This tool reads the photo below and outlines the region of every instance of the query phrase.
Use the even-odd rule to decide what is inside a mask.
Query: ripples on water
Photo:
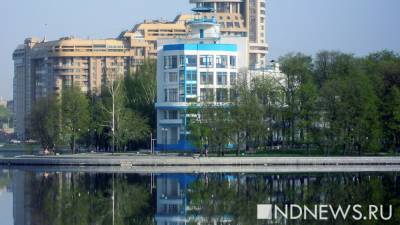
[[[400,186],[399,173],[346,173],[324,174],[313,173],[309,174],[236,174],[229,173],[217,174],[117,174],[105,173],[35,172],[15,170],[3,170],[0,174],[0,190],[5,190],[12,194],[13,203],[6,206],[12,208],[14,221],[5,224],[24,225],[71,225],[75,224],[86,225],[132,225],[163,224],[161,225],[202,224],[240,224],[247,225],[266,224],[400,224]],[[311,205],[324,203],[337,205],[358,204],[367,205],[392,204],[394,208],[394,217],[390,222],[384,223],[380,221],[363,221],[359,223],[344,221],[328,221],[324,223],[320,221],[279,221],[271,222],[256,220],[256,206],[261,203],[276,204],[304,204]]]

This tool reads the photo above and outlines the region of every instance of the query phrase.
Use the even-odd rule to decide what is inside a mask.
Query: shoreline
[[[271,166],[389,166],[400,166],[400,157],[392,156],[394,157],[194,157],[182,156],[160,155],[124,155],[120,154],[116,155],[104,154],[99,155],[89,154],[83,154],[79,155],[43,156],[28,156],[6,157],[0,157],[0,165],[13,166],[117,166],[121,167],[150,166],[198,166],[202,167],[217,166],[262,166],[266,167]]]
[[[385,172],[394,173],[400,172],[400,166],[394,165],[388,165],[384,166],[380,165],[371,165],[353,166],[349,165],[345,166],[335,166],[331,165],[317,166],[242,166],[214,166],[210,167],[204,166],[134,166],[130,167],[116,166],[38,166],[25,166],[21,165],[17,166],[4,166],[0,165],[0,169],[7,169],[24,171],[28,172],[43,173],[68,172],[79,173],[81,172],[86,173],[119,173],[152,174],[183,174],[222,173],[252,173],[256,174],[260,173],[273,174],[294,174],[317,173],[373,173],[378,172],[387,173]]]

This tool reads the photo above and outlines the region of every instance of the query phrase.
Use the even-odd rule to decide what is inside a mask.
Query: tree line
[[[398,152],[400,148],[400,55],[389,51],[377,52],[364,57],[357,57],[352,54],[328,51],[321,51],[314,57],[299,53],[286,55],[279,60],[285,79],[280,81],[271,76],[262,76],[255,78],[250,82],[243,81],[238,83],[231,93],[231,103],[216,106],[210,103],[205,103],[200,107],[192,107],[192,116],[189,128],[190,133],[189,137],[196,146],[203,151],[207,149],[223,155],[227,148],[235,148],[237,156],[243,151],[260,151],[276,149],[296,149],[308,153],[316,149],[322,154],[359,155],[384,152]]]
[[[107,85],[103,86],[100,95],[93,93],[84,94],[78,86],[63,87],[59,96],[55,95],[51,95],[37,100],[32,111],[31,118],[31,133],[34,138],[38,140],[44,149],[50,150],[56,150],[68,145],[72,153],[74,153],[81,148],[89,149],[95,151],[108,151],[106,152],[125,151],[128,149],[147,147],[148,143],[147,139],[154,130],[155,124],[155,110],[154,106],[156,93],[155,83],[156,65],[154,60],[148,60],[135,72],[122,78],[108,81]]]

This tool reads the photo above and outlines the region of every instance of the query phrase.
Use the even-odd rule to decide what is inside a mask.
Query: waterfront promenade
[[[148,166],[195,166],[199,167],[222,166],[312,166],[396,166],[400,167],[400,157],[209,157],[165,155],[150,155],[118,154],[114,155],[108,154],[78,154],[76,155],[46,156],[28,156],[6,157],[0,158],[0,165],[15,166],[117,166],[121,167]]]

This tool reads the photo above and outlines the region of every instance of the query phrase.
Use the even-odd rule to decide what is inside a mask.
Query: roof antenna
[[[47,31],[46,27],[47,29],[47,24],[44,24],[45,28],[45,30],[44,34],[45,32],[43,42],[47,42],[46,29]]]

